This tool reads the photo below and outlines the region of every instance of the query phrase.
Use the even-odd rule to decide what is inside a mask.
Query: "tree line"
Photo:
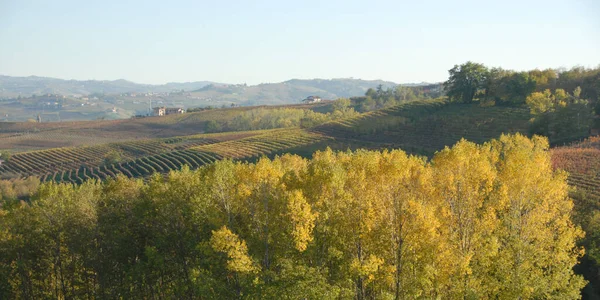
[[[542,92],[546,90],[554,91],[558,88],[571,93],[579,87],[579,96],[583,99],[587,99],[597,105],[600,94],[600,67],[591,69],[577,67],[567,70],[556,70],[552,69],[523,71],[506,70],[501,68],[489,68],[482,64],[470,62],[454,66],[449,72],[449,77],[444,86],[447,96],[453,101],[465,103],[470,103],[474,101],[492,101],[497,105],[524,105],[528,96],[535,92]]]
[[[29,201],[5,200],[0,209],[0,299],[81,298],[286,299],[302,299],[535,298],[578,299],[584,280],[571,270],[584,251],[575,244],[584,234],[571,220],[572,202],[569,198],[565,172],[552,170],[546,138],[505,135],[481,146],[464,140],[437,153],[431,160],[407,154],[401,150],[338,152],[328,150],[315,153],[311,160],[292,155],[261,159],[254,163],[226,160],[192,171],[186,168],[165,176],[157,175],[146,181],[121,177],[101,183],[90,181],[78,186],[50,182],[41,185]]]
[[[240,131],[261,130],[268,129],[297,127],[308,128],[334,120],[350,118],[358,115],[354,108],[350,107],[351,103],[349,99],[342,98],[336,100],[332,103],[330,112],[318,112],[308,109],[286,108],[276,108],[272,109],[266,108],[257,108],[240,112],[232,119],[223,121],[215,120],[208,121],[205,126],[205,131],[212,133],[217,132]]]
[[[428,84],[430,85],[413,86],[401,85],[391,88],[384,88],[381,84],[375,88],[369,88],[363,97],[358,97],[352,98],[356,110],[360,112],[366,112],[393,106],[416,100],[435,99],[443,96],[444,92],[441,84]]]

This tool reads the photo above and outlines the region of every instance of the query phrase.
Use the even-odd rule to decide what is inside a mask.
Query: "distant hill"
[[[0,75],[0,98],[5,98],[21,96],[26,97],[36,94],[38,95],[45,94],[74,95],[88,95],[93,93],[114,94],[133,92],[170,92],[174,90],[192,90],[199,89],[214,82],[203,81],[180,83],[170,83],[159,85],[140,84],[121,79],[112,81],[102,80],[87,80],[83,81],[77,80],[66,80],[53,78],[33,76],[25,77],[13,77]]]
[[[294,79],[277,83],[264,83],[256,85],[236,84],[228,84],[206,81],[186,82],[182,83],[174,82],[158,85],[140,84],[122,79],[110,81],[90,80],[81,81],[32,76],[26,77],[0,76],[0,111],[1,121],[25,121],[42,114],[46,121],[64,121],[126,118],[140,114],[147,114],[149,104],[189,108],[210,106],[215,107],[231,106],[278,105],[297,104],[309,96],[318,96],[326,100],[364,96],[367,90],[381,86],[385,89],[397,86],[394,82],[379,80],[366,80],[350,78],[322,79]],[[411,83],[405,86],[413,86],[425,85]]]
[[[340,78],[336,79],[313,79],[309,80],[293,79],[283,83],[286,84],[296,86],[302,86],[311,87],[332,93],[338,95],[338,97],[349,97],[363,95],[370,88],[374,88],[381,85],[385,88],[391,88],[398,85],[397,83],[380,80],[367,80],[344,78]]]
[[[370,88],[374,88],[381,84],[384,88],[390,88],[399,84],[393,82],[380,80],[367,80],[348,78],[326,79],[293,79],[278,83],[265,83],[252,86],[233,84],[226,84],[207,81],[186,82],[182,83],[174,82],[159,85],[141,84],[122,79],[109,81],[105,80],[67,80],[54,78],[33,76],[25,77],[0,76],[0,98],[7,98],[20,96],[27,97],[32,95],[55,94],[69,96],[89,95],[94,93],[109,94],[117,94],[133,92],[140,93],[154,92],[161,93],[184,90],[193,91],[203,97],[222,98],[242,104],[278,104],[296,102],[307,96],[314,94],[330,99],[363,95]],[[418,84],[406,84],[411,87]]]
[[[210,98],[214,100],[227,101],[243,105],[288,104],[293,103],[297,103],[308,96],[313,95],[317,95],[325,99],[332,100],[343,97],[363,96],[369,88],[375,88],[380,85],[386,88],[391,88],[398,85],[397,83],[380,80],[368,80],[345,78],[339,79],[294,79],[279,83],[265,83],[251,86],[243,85],[212,84],[192,92],[193,95],[200,98]]]

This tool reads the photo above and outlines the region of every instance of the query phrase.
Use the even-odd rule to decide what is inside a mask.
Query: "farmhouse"
[[[153,108],[153,115],[156,116],[161,116],[173,114],[181,114],[185,113],[185,110],[182,108],[174,108],[160,107],[157,107]]]
[[[318,96],[308,96],[310,97],[305,98],[307,99],[301,100],[305,103],[314,103],[321,102],[322,99]]]

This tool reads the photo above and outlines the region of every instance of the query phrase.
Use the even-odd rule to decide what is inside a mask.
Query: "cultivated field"
[[[80,121],[74,122],[49,122],[45,123],[25,122],[0,122],[0,149],[10,149],[12,153],[61,147],[91,146],[115,142],[119,142],[190,135],[205,132],[207,123],[211,121],[227,122],[242,112],[260,107],[238,107],[225,109],[216,109],[177,115],[171,115],[160,117],[151,117],[115,120]],[[327,107],[328,103],[279,106],[268,106],[269,109],[285,107],[299,109],[322,110]]]
[[[564,170],[569,172],[569,183],[588,195],[597,199],[600,201],[600,136],[594,136],[580,143],[577,143],[570,146],[559,147],[552,149],[552,154],[553,164],[555,168]]]
[[[307,129],[296,128],[204,134],[206,123],[212,120],[230,120],[250,108],[221,109],[177,115],[124,120],[50,123],[0,123],[0,149],[11,149],[14,153],[10,160],[0,165],[0,178],[38,177],[43,181],[52,180],[79,183],[92,178],[101,180],[121,174],[131,177],[147,177],[154,173],[164,173],[178,169],[185,165],[195,168],[223,158],[251,160],[264,155],[270,156],[290,152],[308,157],[315,151],[329,147],[339,150],[362,148],[374,149],[395,148],[428,156],[463,138],[479,143],[498,137],[503,133],[528,133],[530,114],[526,108],[503,107],[482,107],[478,105],[450,104],[442,100],[412,102],[376,111],[361,114],[356,117],[333,122]],[[570,172],[569,183],[596,197],[600,197],[600,138],[596,137],[568,147],[559,147],[552,150],[554,167]],[[105,157],[115,151],[121,156],[118,162],[107,162]],[[320,106],[301,106],[293,106],[299,109],[324,109]]]

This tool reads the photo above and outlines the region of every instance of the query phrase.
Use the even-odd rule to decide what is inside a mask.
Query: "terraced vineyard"
[[[329,147],[338,150],[365,148],[371,149],[400,148],[409,152],[429,155],[463,138],[480,143],[499,136],[503,133],[527,133],[530,115],[526,108],[482,107],[477,105],[451,104],[441,100],[412,102],[307,129],[294,128],[211,134],[168,135],[180,127],[189,127],[181,132],[199,130],[191,125],[205,121],[202,114],[179,115],[159,122],[154,117],[133,121],[107,122],[119,126],[122,132],[98,122],[75,123],[73,128],[64,128],[65,124],[49,124],[47,130],[29,134],[40,136],[47,136],[49,140],[65,138],[65,132],[90,132],[88,139],[98,138],[99,144],[87,146],[54,148],[13,154],[9,161],[0,164],[0,178],[20,178],[34,175],[45,181],[50,180],[79,183],[92,178],[101,180],[121,174],[130,177],[146,177],[156,172],[163,173],[178,169],[185,165],[195,168],[225,158],[248,160],[264,155],[272,155],[290,152],[308,156],[317,150]],[[554,166],[571,172],[569,179],[572,184],[600,197],[600,137],[572,146],[553,149]],[[138,138],[143,135],[131,135],[129,140],[109,143],[100,143],[112,135],[123,136],[137,128],[140,124],[167,132],[168,138]],[[9,124],[0,129],[0,143],[9,139],[19,139],[18,135],[9,132],[13,125]],[[117,163],[107,165],[104,158],[110,153],[117,151],[122,159]],[[101,133],[97,137],[92,132]]]
[[[29,176],[42,174],[59,170],[64,170],[72,168],[76,168],[81,165],[88,164],[95,165],[100,163],[103,156],[107,154],[113,147],[107,145],[99,146],[75,148],[58,148],[47,150],[29,152],[13,155],[9,161],[0,165],[0,175],[5,175],[9,173],[21,174],[23,176]]]
[[[16,176],[20,177],[37,176],[43,181],[50,181],[80,183],[89,179],[97,179],[102,180],[122,174],[128,177],[147,177],[156,172],[163,173],[179,169],[184,165],[196,168],[223,158],[246,159],[283,151],[292,148],[316,143],[324,141],[327,137],[300,129],[287,129],[283,130],[271,130],[214,134],[202,134],[161,139],[145,140],[136,140],[129,142],[113,143],[88,147],[55,148],[47,150],[26,152],[13,155],[9,161],[0,165],[0,177]],[[112,151],[118,151],[122,157],[122,162],[106,165],[103,158]]]
[[[432,101],[417,101],[404,104],[378,111],[367,113],[353,119],[327,123],[312,129],[316,132],[337,138],[374,142],[428,155],[443,148],[448,145],[452,145],[462,138],[479,143],[498,137],[503,133],[513,133],[520,132],[526,134],[528,131],[530,115],[528,109],[524,108],[492,107],[482,107],[476,104],[451,104],[441,100]]]
[[[242,139],[196,147],[194,149],[209,151],[228,158],[248,158],[266,155],[301,146],[306,146],[324,141],[330,138],[320,134],[314,133],[299,129],[287,129],[285,130],[275,130],[259,135]]]
[[[0,164],[0,177],[15,177],[38,176],[45,180],[70,181],[79,181],[86,178],[105,178],[109,175],[113,176],[120,173],[135,175],[140,173],[134,170],[119,171],[119,166],[103,166],[105,156],[109,153],[114,151],[118,152],[123,160],[130,164],[137,162],[142,163],[142,158],[149,158],[158,159],[169,154],[183,152],[188,148],[261,134],[261,132],[249,132],[243,133],[196,135],[185,137],[177,137],[164,139],[142,140],[136,140],[128,142],[115,143],[86,147],[55,148],[46,150],[25,152],[14,154],[9,161]],[[188,164],[193,166],[203,162],[197,159]],[[143,175],[154,172],[152,168],[149,172],[141,171]]]
[[[59,182],[63,182],[82,183],[83,181],[91,179],[104,180],[110,177],[114,177],[120,174],[129,177],[146,177],[158,172],[161,173],[166,173],[172,170],[176,170],[180,169],[185,165],[195,168],[211,163],[222,158],[221,156],[212,153],[190,150],[182,150],[147,156],[121,163],[96,167],[83,167],[68,170],[58,171],[41,176],[41,181],[46,181],[53,180]]]

